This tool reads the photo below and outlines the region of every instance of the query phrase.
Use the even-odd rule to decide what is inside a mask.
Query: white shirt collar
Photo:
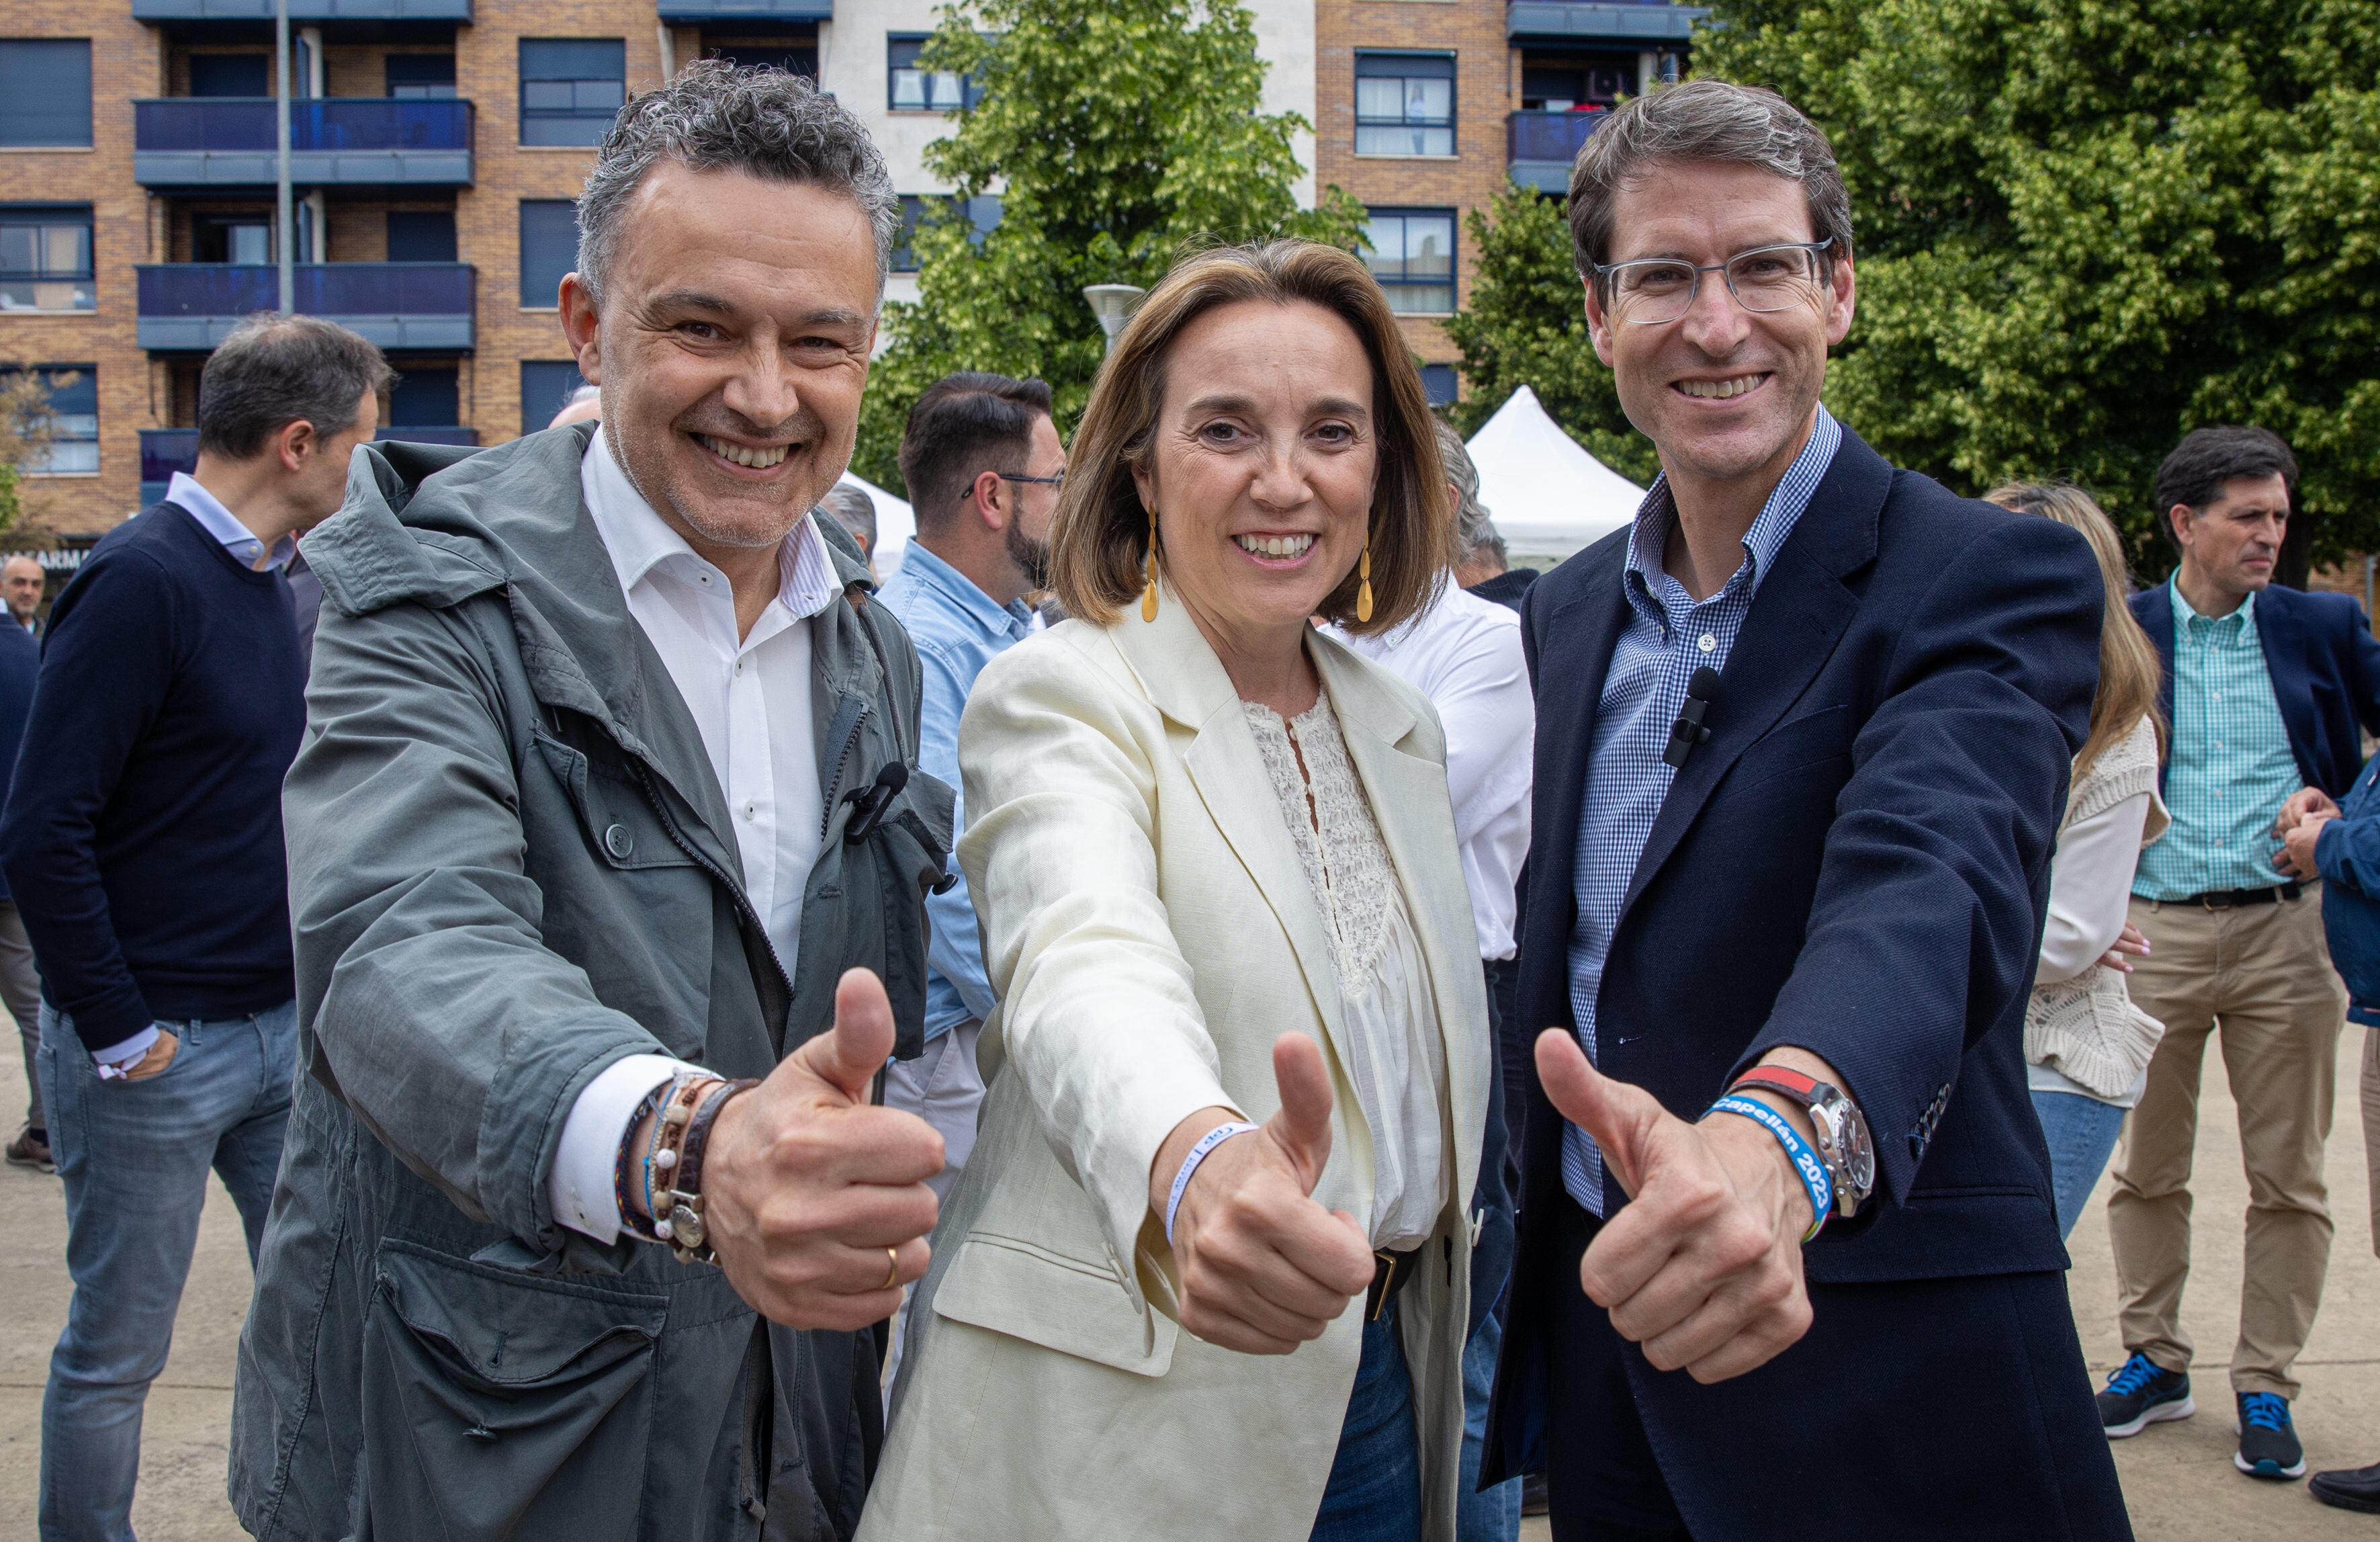
[[[717,571],[659,516],[625,475],[600,427],[591,437],[581,465],[582,495],[613,565],[624,593],[631,591],[657,566],[679,557],[703,570]],[[843,592],[829,551],[811,516],[805,515],[780,547],[781,589],[776,600],[797,619],[806,619],[826,610]]]
[[[243,565],[253,568],[264,551],[262,540],[237,518],[213,494],[188,473],[173,471],[164,498],[190,514],[212,538],[227,549]],[[295,538],[285,534],[273,548],[270,559],[274,565],[285,565],[297,549]]]

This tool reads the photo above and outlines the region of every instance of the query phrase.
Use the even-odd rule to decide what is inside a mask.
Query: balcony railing
[[[294,310],[338,322],[384,348],[468,350],[474,346],[475,269],[465,263],[364,263],[298,264],[294,269]],[[206,351],[215,347],[247,314],[277,308],[277,271],[272,265],[168,264],[138,267],[138,346],[152,351]]]
[[[461,186],[471,183],[474,121],[472,103],[450,99],[312,98],[291,103],[292,180],[304,185]],[[167,98],[135,102],[135,179],[146,187],[270,186],[277,177],[274,98]]]
[[[140,430],[140,504],[144,508],[164,497],[174,471],[195,472],[198,451],[198,431],[194,428]],[[377,430],[375,440],[438,444],[475,446],[480,443],[476,428],[455,426],[406,426],[383,424]]]
[[[1520,111],[1508,115],[1508,159],[1512,180],[1557,196],[1568,193],[1571,169],[1577,153],[1606,113],[1601,111]]]
[[[795,22],[832,20],[834,0],[658,0],[658,18],[665,23],[710,23],[743,21]]]
[[[472,0],[290,0],[288,13],[292,21],[307,23],[351,20],[385,20],[470,22],[473,18]],[[243,21],[271,23],[274,18],[274,0],[132,0],[133,19],[143,22]]]
[[[1694,24],[1707,15],[1709,7],[1670,4],[1666,0],[1621,0],[1618,3],[1582,3],[1578,0],[1512,0],[1507,8],[1508,37],[1617,42],[1635,44],[1684,42],[1690,37]]]

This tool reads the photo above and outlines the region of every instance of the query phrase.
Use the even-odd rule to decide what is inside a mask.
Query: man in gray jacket
[[[941,1142],[919,1120],[869,1103],[884,1058],[921,1048],[925,892],[944,870],[952,794],[917,771],[917,657],[843,533],[808,515],[849,458],[897,208],[881,160],[852,116],[795,78],[699,63],[622,112],[580,200],[581,269],[563,285],[563,322],[602,416],[480,453],[382,444],[358,456],[346,509],[308,543],[323,591],[303,747],[285,792],[304,1071],[240,1360],[229,1487],[242,1522],[261,1538],[831,1538],[855,1529],[881,1431],[872,1332],[924,1269]]]

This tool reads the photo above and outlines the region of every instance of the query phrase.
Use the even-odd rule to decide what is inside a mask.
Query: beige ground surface
[[[2178,1542],[2380,1540],[2380,1517],[2353,1516],[2315,1504],[2301,1484],[2267,1485],[2243,1478],[2231,1468],[2230,1404],[2223,1368],[2234,1335],[2241,1266],[2240,1223],[2246,1197],[2229,1097],[2213,1086],[2200,1140],[2197,1266],[2185,1316],[2207,1362],[2195,1382],[2202,1411],[2193,1421],[2160,1426],[2116,1449],[2140,1537]],[[235,1542],[242,1536],[222,1495],[235,1343],[249,1289],[249,1269],[234,1208],[219,1185],[212,1190],[169,1366],[149,1400],[136,1525],[144,1542]],[[2380,1461],[2380,1263],[2373,1256],[2362,1131],[2355,1116],[2354,1087],[2361,1030],[2350,1030],[2340,1049],[2339,1122],[2331,1147],[2329,1172],[2338,1232],[2325,1307],[2301,1367],[2305,1389],[2297,1415],[2314,1467]],[[11,1168],[0,1172],[0,1540],[32,1537],[41,1398],[49,1351],[63,1321],[69,1288],[63,1260],[64,1209],[56,1180]],[[2119,1361],[2104,1221],[2096,1207],[2074,1237],[2073,1297],[2086,1353],[2097,1376]],[[12,1132],[22,1107],[20,1062],[0,1036],[0,1126]],[[1524,1538],[1544,1538],[1543,1521],[1530,1522]]]

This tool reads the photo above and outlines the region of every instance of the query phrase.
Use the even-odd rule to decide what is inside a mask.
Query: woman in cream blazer
[[[1304,605],[1363,632],[1397,624],[1423,600],[1451,542],[1427,405],[1378,286],[1347,253],[1285,242],[1194,257],[1150,294],[1104,370],[1078,439],[1054,534],[1059,593],[1076,618],[1009,650],[979,677],[960,732],[970,828],[960,847],[999,1003],[978,1050],[989,1088],[978,1146],[933,1236],[934,1260],[915,1298],[885,1454],[860,1533],[862,1540],[1452,1538],[1472,1195],[1490,1073],[1485,1002],[1433,710],[1411,686],[1301,624],[1284,645],[1309,694],[1276,712],[1234,683],[1266,676],[1216,617],[1245,597],[1316,587]],[[1215,1273],[1194,1245],[1188,1274],[1168,1241],[1165,1209],[1181,1170],[1220,1190],[1226,1161],[1176,1155],[1213,1111],[1267,1126],[1215,1146],[1243,1173],[1321,1118],[1310,1096],[1287,1114],[1276,1078],[1302,1061],[1328,1072],[1327,1157],[1315,1140],[1310,1232],[1354,1251],[1353,1277],[1325,1268],[1337,1306],[1292,1331],[1268,1304],[1240,1308],[1258,1329],[1228,1325],[1201,1293]],[[1406,1508],[1356,1494],[1358,1472],[1332,1479],[1360,1371],[1368,1392],[1354,1405],[1410,1420]],[[1354,376],[1350,392],[1325,389],[1298,445],[1271,443],[1264,400],[1271,339],[1280,338],[1282,380],[1332,379],[1295,364],[1305,337]],[[1182,465],[1245,468],[1241,516],[1314,537],[1310,552],[1242,553],[1266,540],[1212,527]],[[1203,426],[1178,454],[1164,447],[1180,393],[1197,382],[1241,428]],[[1359,451],[1376,455],[1375,492],[1338,526],[1321,509]],[[1405,1436],[1350,1458],[1388,1485]],[[1387,1240],[1399,1272],[1364,1290],[1365,1249]],[[1274,1351],[1244,1354],[1185,1330],[1184,1313],[1214,1336]],[[1329,419],[1342,409],[1368,442],[1355,446]],[[1378,1390],[1409,1378],[1409,1415]],[[1363,1321],[1372,1293],[1386,1295],[1378,1330]]]

